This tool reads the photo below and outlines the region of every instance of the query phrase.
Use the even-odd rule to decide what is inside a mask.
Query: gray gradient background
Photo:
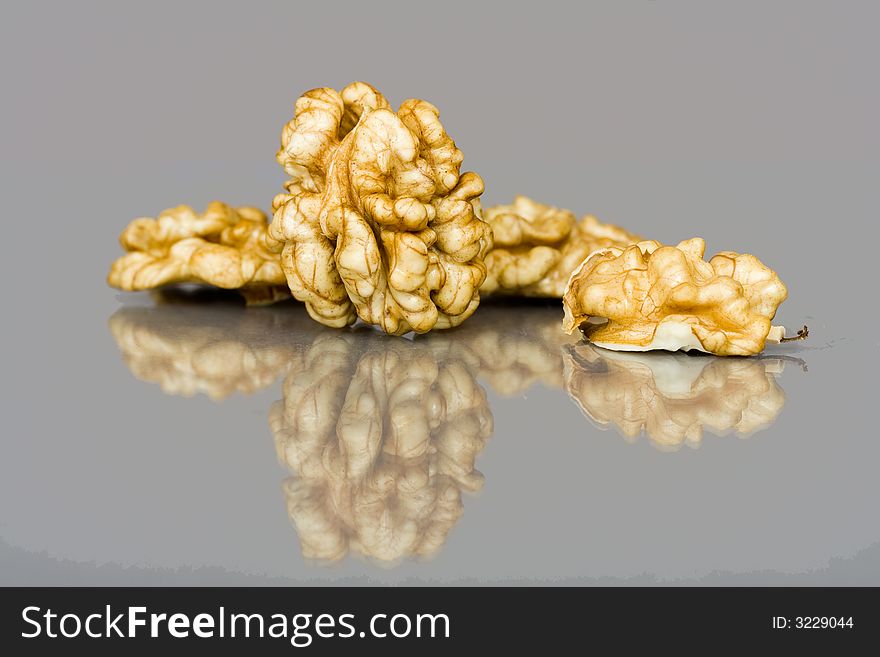
[[[369,582],[744,583],[880,584],[880,541],[876,378],[878,355],[875,264],[880,160],[878,3],[742,2],[542,3],[488,7],[471,3],[165,3],[19,3],[6,9],[0,28],[1,79],[0,168],[4,201],[2,439],[0,466],[0,582],[7,584],[256,584]],[[661,453],[644,439],[632,445],[589,424],[563,392],[537,385],[518,398],[502,398],[489,390],[496,432],[477,462],[487,481],[480,495],[465,497],[465,513],[434,560],[383,568],[353,558],[330,568],[304,562],[279,487],[287,472],[278,465],[266,415],[280,385],[223,402],[172,397],[130,375],[106,326],[119,305],[153,304],[146,295],[120,295],[104,286],[105,271],[118,252],[116,237],[128,220],[183,202],[202,207],[211,199],[267,206],[284,178],[273,157],[298,93],[316,86],[341,86],[358,78],[374,83],[394,103],[417,96],[439,105],[444,125],[486,183],[485,205],[509,201],[516,192],[586,213],[667,242],[701,234],[711,250],[751,251],[774,267],[791,290],[779,318],[788,325],[811,324],[811,341],[786,351],[808,362],[808,372],[788,367],[780,379],[788,400],[774,426],[748,440],[707,435],[700,449]]]

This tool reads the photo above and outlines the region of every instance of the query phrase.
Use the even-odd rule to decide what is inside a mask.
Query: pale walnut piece
[[[277,159],[291,177],[286,184],[288,193],[275,197],[270,235],[284,243],[281,262],[293,295],[305,303],[310,316],[327,326],[340,327],[353,323],[357,317],[394,335],[456,326],[470,316],[479,304],[479,288],[486,276],[483,258],[493,242],[490,227],[482,220],[479,199],[484,183],[476,173],[458,174],[463,155],[441,125],[437,108],[421,99],[404,100],[396,114],[378,90],[356,81],[339,92],[323,87],[305,93],[296,103],[295,116],[285,127]]]
[[[703,258],[706,243],[700,238],[693,238],[672,246],[664,246],[655,241],[644,241],[624,248],[612,247],[595,252],[573,273],[563,296],[564,315],[563,328],[570,333],[580,326],[589,342],[608,349],[624,351],[671,350],[698,350],[720,355],[752,355],[763,351],[766,341],[784,341],[784,328],[770,326],[778,307],[787,297],[787,289],[777,275],[752,255],[723,251],[707,262]],[[806,337],[805,329],[798,337]]]
[[[676,450],[682,446],[700,447],[705,429],[719,436],[731,433],[743,438],[772,425],[784,406],[785,395],[777,380],[785,365],[784,358],[724,359],[691,356],[682,353],[652,354],[612,352],[581,343],[567,349],[565,368],[565,387],[572,399],[589,419],[602,429],[614,426],[627,441],[634,441],[644,434],[660,450]]]
[[[494,235],[494,248],[486,257],[487,277],[480,291],[485,294],[502,294],[533,297],[561,298],[571,273],[596,249],[613,246],[625,246],[643,239],[617,226],[600,222],[593,216],[585,216],[579,222],[571,211],[542,204],[524,196],[517,196],[512,204],[490,207],[485,212],[485,220],[492,228]]]
[[[109,285],[128,291],[146,290],[177,283],[194,283],[239,290],[249,303],[269,303],[290,297],[278,255],[282,245],[269,236],[266,215],[255,207],[233,208],[221,202],[211,202],[203,214],[196,213],[190,206],[183,205],[163,211],[157,218],[139,218],[131,222],[120,236],[120,243],[128,253],[115,261],[108,277]]]

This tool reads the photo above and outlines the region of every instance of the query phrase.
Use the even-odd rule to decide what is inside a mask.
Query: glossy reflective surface
[[[249,310],[223,295],[178,293],[130,296],[109,318],[103,356],[80,364],[105,373],[93,390],[64,386],[44,397],[34,422],[55,428],[24,448],[32,470],[4,462],[4,577],[8,582],[203,583],[533,582],[586,583],[826,581],[875,578],[877,523],[866,523],[878,484],[859,473],[872,472],[877,446],[862,435],[823,431],[820,425],[846,426],[847,417],[832,418],[823,404],[835,381],[826,377],[840,346],[805,343],[747,359],[661,353],[623,354],[601,350],[561,333],[556,304],[488,303],[460,329],[395,339],[363,327],[340,331],[318,326],[296,302]],[[853,418],[864,411],[852,399]]]
[[[110,319],[109,326],[132,373],[145,382],[158,384],[166,394],[186,396],[202,393],[218,401],[236,393],[250,394],[281,380],[282,397],[267,412],[279,461],[292,473],[283,485],[286,507],[305,558],[331,564],[352,553],[391,567],[404,559],[435,557],[465,510],[461,494],[481,491],[485,478],[474,465],[493,432],[494,417],[484,386],[500,396],[522,395],[539,383],[572,399],[598,428],[615,427],[628,442],[644,436],[662,450],[699,446],[704,432],[748,436],[773,424],[786,399],[777,379],[787,358],[725,359],[679,354],[620,354],[598,349],[563,334],[555,305],[491,305],[460,329],[399,340],[364,327],[341,331],[324,328],[309,320],[298,306],[290,305],[244,312],[233,308],[180,305],[120,309]]]

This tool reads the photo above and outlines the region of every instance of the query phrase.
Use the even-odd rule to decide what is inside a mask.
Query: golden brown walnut
[[[284,483],[288,512],[298,532],[304,557],[334,562],[353,552],[389,565],[407,557],[426,557],[436,553],[463,512],[461,492],[478,490],[484,482],[473,464],[492,431],[492,417],[484,392],[461,361],[436,357],[429,345],[406,341],[390,341],[360,333],[335,333],[318,336],[286,378],[283,388],[284,398],[270,410],[270,422],[280,460],[298,475]]]
[[[251,303],[268,303],[290,297],[278,255],[281,245],[268,235],[267,218],[263,212],[253,207],[233,208],[221,202],[211,202],[203,214],[196,213],[191,207],[183,205],[163,211],[156,219],[142,218],[133,220],[120,235],[120,243],[128,253],[115,261],[108,277],[109,285],[128,291],[146,290],[177,283],[200,283],[227,289],[238,289]]]
[[[572,212],[539,203],[525,196],[517,196],[512,204],[490,207],[485,212],[485,219],[492,228],[494,236],[494,248],[486,256],[487,277],[481,289],[483,294],[502,294],[535,297],[561,298],[571,273],[592,253],[602,247],[629,245],[642,239],[617,226],[602,223],[592,216],[585,216],[579,222]]]
[[[788,292],[777,274],[751,255],[723,251],[707,262],[703,258],[706,243],[700,238],[693,238],[672,246],[664,246],[655,241],[644,241],[624,248],[612,247],[594,253],[573,273],[563,296],[564,315],[563,328],[570,333],[580,326],[589,341],[604,348],[624,351],[671,350],[698,350],[721,355],[753,355],[762,351],[767,340],[784,341],[784,327],[772,327],[771,322]]]
[[[682,354],[647,354],[611,352],[582,343],[568,348],[566,360],[566,390],[585,415],[601,428],[614,425],[626,440],[633,441],[645,433],[655,447],[665,450],[676,450],[684,443],[691,447],[699,447],[705,429],[719,435],[732,432],[743,438],[770,426],[784,407],[785,395],[775,378],[783,371],[785,361],[781,358],[739,359],[713,359]]]
[[[304,302],[311,317],[326,325],[338,328],[353,323],[357,317],[394,335],[456,326],[470,316],[479,304],[479,288],[485,278],[484,255],[491,246],[491,230],[482,219],[479,198],[484,185],[477,173],[458,174],[463,155],[441,125],[437,108],[423,100],[405,100],[395,114],[379,91],[364,83],[354,82],[340,92],[324,87],[306,92],[296,103],[295,116],[284,129],[278,160],[290,176],[286,193],[275,197],[271,236],[284,243],[282,265],[293,296]]]

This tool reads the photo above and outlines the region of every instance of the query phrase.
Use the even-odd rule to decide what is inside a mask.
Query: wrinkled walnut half
[[[486,293],[538,297],[561,298],[571,274],[590,254],[600,248],[614,246],[625,246],[643,239],[617,226],[602,223],[592,216],[585,216],[579,222],[572,212],[536,202],[525,196],[517,196],[512,204],[490,207],[485,212],[485,218],[494,231],[494,248],[486,257],[487,277],[480,291]]]
[[[643,241],[625,248],[613,247],[594,253],[573,273],[563,296],[564,315],[563,328],[570,333],[580,326],[589,341],[604,348],[623,351],[671,350],[698,350],[721,355],[753,355],[762,351],[766,341],[785,341],[784,328],[770,326],[777,309],[787,296],[787,289],[776,274],[752,255],[723,251],[707,262],[703,260],[705,242],[700,238],[692,238],[674,246],[663,246],[655,241]],[[806,337],[806,327],[797,337]],[[599,324],[590,321],[606,319]]]
[[[682,354],[647,354],[610,352],[583,343],[568,348],[565,369],[566,390],[585,415],[600,427],[615,426],[627,441],[637,440],[643,433],[661,450],[675,450],[684,444],[695,448],[701,444],[704,429],[721,436],[731,431],[743,438],[770,426],[784,407],[785,395],[775,378],[783,371],[784,360],[770,357],[757,359],[715,359],[695,357]]]
[[[146,290],[177,283],[196,283],[239,290],[250,303],[269,303],[290,297],[278,255],[281,245],[268,235],[267,218],[263,212],[253,207],[233,208],[220,202],[212,202],[203,214],[196,213],[191,207],[183,205],[163,211],[156,219],[142,218],[133,220],[120,235],[120,243],[128,253],[115,261],[108,277],[109,285],[128,291]]]
[[[477,173],[458,174],[463,155],[441,125],[437,108],[421,99],[404,100],[396,114],[378,90],[356,81],[339,92],[323,87],[305,93],[296,103],[295,116],[283,131],[278,160],[291,177],[286,184],[289,193],[277,196],[273,203],[274,217],[270,230],[273,237],[285,243],[281,263],[294,296],[305,303],[311,317],[324,324],[338,328],[353,323],[357,316],[393,335],[456,326],[470,316],[479,304],[479,288],[485,278],[484,255],[491,246],[491,229],[482,221],[479,200],[484,185]]]

